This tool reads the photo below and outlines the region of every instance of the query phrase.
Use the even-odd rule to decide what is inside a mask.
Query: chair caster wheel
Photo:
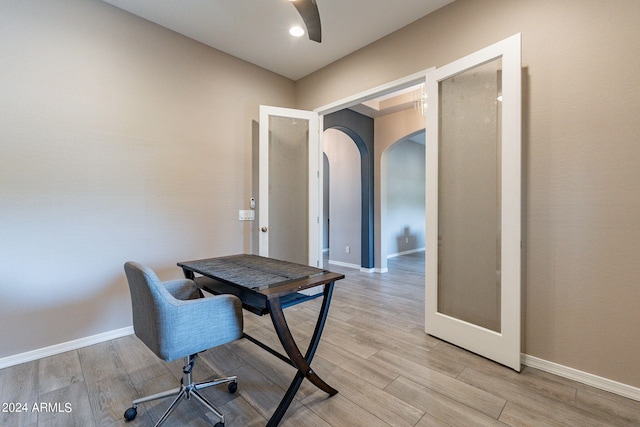
[[[224,427],[224,423],[220,422],[216,423],[214,427]]]
[[[234,393],[236,392],[238,387],[237,382],[230,382],[228,385],[228,391],[233,394]]]
[[[132,407],[128,409],[127,409],[124,414],[124,417],[126,421],[130,421],[136,418],[137,414],[137,409],[136,407]]]

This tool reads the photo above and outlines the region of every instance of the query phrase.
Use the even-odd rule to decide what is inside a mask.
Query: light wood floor
[[[424,334],[423,329],[423,254],[389,259],[389,274],[371,274],[330,266],[331,270],[344,272],[348,278],[337,283],[324,335],[312,365],[322,378],[340,391],[331,399],[305,381],[281,425],[294,427],[335,426],[494,426],[640,426],[640,403],[529,368],[519,374]],[[27,403],[27,412],[0,412],[0,426],[14,427],[25,426],[145,426],[153,424],[169,404],[168,400],[140,405],[135,421],[125,423],[122,416],[132,399],[175,387],[181,371],[181,360],[168,364],[159,360],[132,335],[77,350],[0,370],[0,409],[8,411],[10,403]],[[230,395],[224,386],[208,389],[203,393],[226,414],[227,427],[263,426],[276,407],[294,373],[292,368],[245,340],[206,351],[196,363],[195,378],[200,379],[226,374],[239,376],[239,388],[236,394]],[[299,342],[310,336],[319,304],[316,300],[287,309],[285,313]],[[181,404],[165,426],[208,426],[218,421],[213,414],[203,412],[196,403],[189,401]],[[269,319],[245,313],[245,331],[279,348]],[[34,411],[33,404],[48,404],[44,411]]]

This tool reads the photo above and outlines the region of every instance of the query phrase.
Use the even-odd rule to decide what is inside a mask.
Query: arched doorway
[[[374,267],[374,188],[373,184],[374,168],[373,150],[374,130],[373,119],[351,110],[345,109],[324,116],[324,130],[335,129],[345,133],[355,144],[360,156],[360,188],[361,192],[360,229],[361,234],[360,245],[360,267],[362,271],[373,271]]]
[[[323,135],[323,149],[327,164],[324,174],[325,180],[324,234],[326,238],[325,254],[325,258],[329,264],[335,264],[360,269],[362,257],[361,250],[361,224],[362,220],[361,209],[361,203],[362,195],[360,181],[360,154],[354,141],[345,133],[336,129],[327,129]]]
[[[421,129],[403,137],[391,145],[381,155],[381,256],[384,265],[388,258],[404,255],[425,250],[425,130]]]

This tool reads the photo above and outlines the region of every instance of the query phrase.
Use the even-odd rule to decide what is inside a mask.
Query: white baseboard
[[[359,269],[361,268],[360,265],[342,262],[341,261],[329,260],[328,259],[328,263],[331,264],[349,268]]]
[[[424,247],[420,248],[418,248],[410,250],[400,252],[387,255],[387,259],[396,257],[410,254],[418,252],[423,252],[427,249]]]
[[[541,359],[530,355],[522,354],[521,361],[524,365],[547,372],[591,386],[622,396],[638,401],[640,401],[640,388],[621,383],[585,372],[581,371],[552,362]]]
[[[91,336],[78,339],[31,351],[7,357],[0,359],[0,369],[20,364],[47,357],[99,343],[133,334],[133,326],[129,326],[121,329],[114,330]]]
[[[356,264],[347,263],[339,261],[332,260],[328,260],[328,263],[331,264],[349,268],[358,269],[361,271],[359,272],[368,273],[372,273],[376,272],[376,268],[368,268],[362,267]]]

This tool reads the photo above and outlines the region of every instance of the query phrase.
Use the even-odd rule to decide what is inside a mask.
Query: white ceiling
[[[322,44],[311,41],[305,36],[298,38],[289,35],[288,30],[293,25],[305,26],[290,0],[102,0],[108,3],[217,49],[292,79],[297,80],[395,31],[449,3],[454,0],[316,0],[321,19],[322,31]]]

